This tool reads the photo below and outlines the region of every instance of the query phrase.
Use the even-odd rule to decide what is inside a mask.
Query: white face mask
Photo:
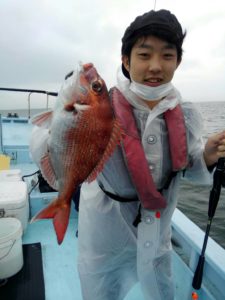
[[[168,95],[174,87],[173,86],[171,83],[171,82],[155,87],[153,87],[138,83],[132,80],[132,81],[130,84],[129,89],[138,96],[143,99],[147,101],[157,100],[162,98]]]

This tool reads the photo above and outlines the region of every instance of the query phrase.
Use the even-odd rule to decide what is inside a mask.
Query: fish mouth
[[[86,72],[90,69],[94,67],[93,63],[86,63],[84,64],[80,61],[78,65],[77,71],[78,73],[81,72]]]
[[[87,64],[83,64],[83,65],[82,68],[83,66],[83,71],[87,71],[93,68],[95,66],[91,63],[85,63]]]

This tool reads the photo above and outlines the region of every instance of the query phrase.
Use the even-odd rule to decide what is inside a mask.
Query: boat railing
[[[186,265],[186,269],[185,276],[187,281],[192,282],[198,261],[201,251],[204,238],[204,232],[195,224],[180,211],[181,210],[176,209],[172,221],[172,234],[173,248],[178,257],[177,261],[178,265],[180,259]],[[205,256],[206,256],[204,269],[203,276],[202,299],[220,299],[219,296],[223,295],[225,300],[225,291],[224,287],[225,279],[225,250],[217,243],[211,238],[209,238]],[[205,295],[211,294],[213,298],[208,298],[203,296],[205,291]],[[180,273],[178,276],[182,276]],[[191,285],[189,288],[192,289]]]
[[[57,96],[58,94],[57,92],[53,92],[42,90],[32,89],[28,89],[10,88],[0,87],[0,91],[18,92],[28,93],[28,119],[30,119],[31,115],[31,95],[35,93],[41,94],[45,94],[47,96],[46,103],[46,108],[48,111],[49,100],[49,96]]]

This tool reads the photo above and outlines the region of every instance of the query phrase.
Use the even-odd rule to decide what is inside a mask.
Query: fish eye
[[[91,86],[94,92],[99,92],[97,93],[101,92],[102,88],[102,82],[100,81],[95,81],[91,84],[93,85]]]

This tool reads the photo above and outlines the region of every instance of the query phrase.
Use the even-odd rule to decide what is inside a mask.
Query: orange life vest
[[[125,158],[128,170],[131,177],[139,198],[144,208],[153,210],[158,209],[165,208],[167,203],[164,197],[157,189],[153,180],[149,166],[145,156],[140,137],[137,129],[132,107],[122,94],[116,87],[111,90],[111,97],[114,110],[116,116],[120,121],[125,133],[122,144],[125,154]],[[180,105],[178,104],[174,109],[168,110],[164,113],[164,117],[168,131],[170,151],[172,162],[172,171],[177,171],[184,170],[188,164],[187,157],[187,148],[186,131],[183,113]]]

